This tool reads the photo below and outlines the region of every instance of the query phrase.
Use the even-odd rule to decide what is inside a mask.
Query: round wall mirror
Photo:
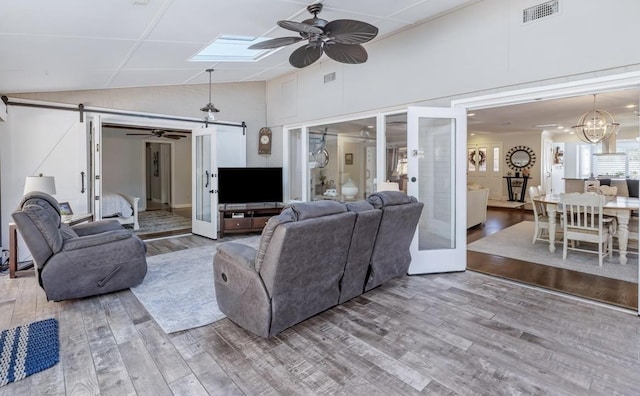
[[[530,148],[526,146],[517,146],[512,148],[507,152],[506,157],[506,161],[508,166],[512,169],[518,171],[527,168],[531,168],[535,163],[535,152]]]

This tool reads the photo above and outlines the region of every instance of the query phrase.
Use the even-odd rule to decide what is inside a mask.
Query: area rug
[[[525,203],[516,201],[506,201],[489,199],[487,203],[487,206],[491,207],[510,208],[519,208],[525,205]]]
[[[138,217],[140,228],[134,232],[139,236],[147,234],[185,229],[190,229],[192,225],[191,219],[165,210],[139,211]]]
[[[258,246],[260,234],[248,237],[234,239],[228,238],[213,245],[189,249],[160,255],[152,256],[147,258],[148,270],[143,283],[131,289],[138,299],[166,333],[172,333],[206,325],[214,322],[225,317],[218,308],[215,295],[213,276],[213,257],[217,244],[231,241],[245,244],[254,247]]]
[[[562,243],[556,243],[556,252],[550,253],[548,242],[537,241],[534,245],[532,242],[535,223],[531,221],[524,221],[469,244],[467,248],[473,251],[511,258],[556,267],[563,268],[605,277],[637,283],[638,279],[638,256],[634,254],[628,254],[628,263],[624,266],[619,263],[619,257],[615,250],[612,258],[605,258],[603,266],[599,268],[597,254],[587,253],[569,250],[566,261],[562,260]]]
[[[59,350],[58,323],[56,319],[48,319],[2,331],[0,335],[0,347],[1,351],[0,362],[0,386],[23,379],[28,376],[51,367],[59,362]]]

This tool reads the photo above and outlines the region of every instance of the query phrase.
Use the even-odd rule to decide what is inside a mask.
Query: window
[[[500,172],[500,157],[501,159],[500,152],[500,148],[498,147],[493,147],[493,171],[496,172]]]

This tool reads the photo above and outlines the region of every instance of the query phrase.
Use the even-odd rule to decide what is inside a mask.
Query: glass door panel
[[[192,156],[193,178],[192,185],[193,190],[192,233],[213,239],[217,239],[217,194],[215,194],[217,187],[217,179],[214,173],[216,169],[215,160],[215,130],[213,127],[192,130]]]
[[[464,112],[457,109],[443,108],[428,108],[410,107],[408,112],[407,133],[408,194],[416,197],[419,201],[425,204],[411,249],[412,261],[409,274],[460,271],[466,269],[466,231],[465,222],[466,216],[465,173],[467,169],[467,160],[464,167],[457,166],[457,158],[467,158],[466,133],[466,120]]]

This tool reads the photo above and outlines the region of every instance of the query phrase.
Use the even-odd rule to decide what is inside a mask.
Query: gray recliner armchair
[[[40,285],[44,290],[48,300],[57,301],[107,293],[128,288],[141,283],[147,271],[146,254],[146,244],[130,231],[125,229],[116,220],[105,220],[82,224],[71,227],[62,223],[58,202],[51,196],[42,192],[32,192],[24,196],[17,209],[12,215],[18,229],[33,257]]]

